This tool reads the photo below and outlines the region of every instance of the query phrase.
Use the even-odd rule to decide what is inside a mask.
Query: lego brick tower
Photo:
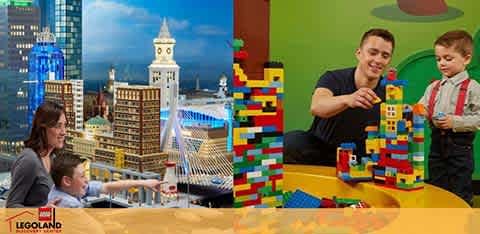
[[[264,80],[249,80],[238,62],[234,62],[234,102],[235,122],[233,130],[234,148],[234,207],[254,206],[259,207],[273,207],[282,206],[283,202],[282,188],[283,180],[283,85],[284,72],[282,63],[265,62]],[[240,59],[242,50],[236,53],[235,58]]]
[[[421,114],[425,112],[423,105],[419,104],[411,106],[403,103],[403,89],[408,83],[404,80],[397,80],[395,71],[391,70],[386,78],[382,80],[381,85],[385,87],[386,91],[386,100],[381,103],[380,112],[380,126],[369,126],[365,128],[368,136],[365,143],[366,147],[366,152],[356,152],[367,157],[358,157],[354,154],[355,146],[353,143],[343,143],[337,150],[337,177],[345,181],[369,181],[373,180],[376,184],[392,188],[404,190],[411,190],[423,188],[424,182],[424,122],[425,118]]]

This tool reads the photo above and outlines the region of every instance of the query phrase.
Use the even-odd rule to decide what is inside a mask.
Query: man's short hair
[[[67,153],[63,154],[54,158],[51,170],[51,175],[56,187],[61,187],[61,183],[63,176],[73,177],[74,170],[77,166],[83,162],[83,160],[78,156],[73,154]]]
[[[376,36],[379,37],[392,44],[392,52],[395,46],[395,41],[394,37],[392,33],[385,29],[377,28],[373,28],[363,34],[362,39],[361,37],[360,47],[362,47],[364,43],[368,38],[372,36]]]
[[[463,56],[471,55],[473,52],[473,39],[471,35],[467,32],[463,30],[453,30],[455,31],[450,31],[445,33],[439,37],[437,39],[434,43],[434,46],[440,45],[444,47],[449,48],[453,47],[455,51],[459,53]]]

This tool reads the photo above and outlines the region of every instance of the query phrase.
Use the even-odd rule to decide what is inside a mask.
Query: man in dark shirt
[[[391,60],[394,47],[394,37],[389,31],[382,29],[371,29],[363,34],[359,48],[354,52],[358,62],[357,67],[326,72],[318,81],[312,99],[310,110],[315,119],[308,131],[295,131],[287,133],[284,140],[284,162],[289,163],[334,166],[336,162],[336,147],[343,142],[355,142],[357,146],[357,154],[360,156],[365,154],[365,145],[364,141],[366,137],[365,127],[369,125],[378,125],[380,116],[380,105],[376,104],[379,98],[385,101],[385,89],[379,86],[381,78]]]

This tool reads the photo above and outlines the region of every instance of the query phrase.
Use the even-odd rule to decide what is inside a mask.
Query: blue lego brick
[[[413,123],[423,123],[425,119],[425,117],[417,115],[414,115],[413,118]]]
[[[257,200],[258,198],[258,194],[253,194],[249,196],[249,200]]]
[[[374,170],[374,175],[385,176],[385,171],[383,170]]]
[[[270,159],[281,159],[283,158],[283,154],[281,153],[270,153],[272,154],[268,154]]]
[[[401,154],[391,154],[391,158],[393,159],[397,159],[404,160],[408,159],[408,154],[403,155]]]
[[[235,93],[237,92],[240,93],[251,93],[251,88],[245,87],[234,87],[232,91]]]
[[[234,105],[257,105],[262,103],[258,101],[249,100],[245,99],[237,99],[235,100],[234,101]],[[248,110],[248,107],[247,108]]]
[[[446,117],[446,115],[442,112],[438,112],[437,114],[432,117],[432,119],[436,120]]]
[[[381,85],[384,86],[388,85],[389,84],[396,86],[403,86],[405,87],[408,83],[408,81],[406,80],[387,80],[386,78],[381,80]]]
[[[401,121],[397,122],[397,130],[398,132],[402,132],[406,131],[406,125],[405,121]]]
[[[271,88],[272,87],[279,88],[283,87],[283,86],[282,82],[274,81],[270,83]]]
[[[387,144],[386,147],[387,149],[396,150],[408,150],[408,145],[399,145]]]
[[[426,126],[422,123],[424,122],[420,123],[413,123],[413,129],[422,129]]]
[[[385,167],[385,172],[387,172],[387,171],[391,173],[396,174],[397,172],[397,168],[389,167]]]
[[[268,176],[261,176],[263,177],[259,177],[253,178],[255,184],[256,183],[261,182],[265,182],[269,180]]]
[[[264,93],[269,93],[270,92],[270,88],[261,88],[261,92]]]
[[[380,157],[379,154],[371,154],[371,158],[373,162],[378,162]]]
[[[411,152],[412,156],[420,156],[424,157],[425,155],[423,151],[418,151],[420,152],[412,152],[412,154]]]
[[[341,143],[340,146],[341,148],[346,149],[351,149],[355,150],[356,148],[356,147],[355,143]]]
[[[240,139],[253,139],[255,138],[255,134],[253,133],[243,133],[241,134],[240,135]]]
[[[269,144],[269,147],[272,148],[276,148],[283,147],[283,142],[273,142]]]
[[[321,205],[321,199],[320,199],[302,191],[298,189],[291,195],[290,199],[285,203],[284,208],[319,208]]]
[[[242,157],[233,157],[233,163],[240,163],[244,161],[244,158]]]
[[[397,139],[397,135],[396,132],[386,132],[385,134],[386,138],[391,139]]]
[[[242,168],[239,168],[239,173],[243,173],[252,172],[256,171],[254,169],[254,167],[246,167]]]
[[[250,149],[252,150],[248,150],[244,151],[246,155],[258,155],[262,154],[262,149]]]
[[[255,205],[254,208],[271,208],[266,204],[257,204],[259,205]]]
[[[258,165],[260,166],[255,166],[254,169],[256,171],[265,171],[269,170],[269,167],[267,165],[263,166],[264,165]]]
[[[263,132],[275,132],[277,131],[277,127],[275,126],[265,126],[262,128]]]

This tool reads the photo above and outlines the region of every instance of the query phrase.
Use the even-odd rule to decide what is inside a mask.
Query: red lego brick
[[[321,206],[319,207],[324,208],[336,208],[336,206],[335,202],[331,199],[326,198],[322,198],[321,201]]]
[[[273,175],[269,176],[269,180],[276,180],[283,179],[283,174],[279,174],[277,175]]]
[[[234,58],[237,59],[243,60],[247,58],[248,58],[248,53],[246,51],[242,50],[235,52],[234,53]]]
[[[408,145],[408,141],[397,141],[397,145]]]
[[[248,150],[255,149],[255,145],[253,144],[246,144],[248,145],[244,145],[234,146],[234,149],[235,155],[242,156],[243,156],[245,150]]]
[[[251,184],[251,188],[255,190],[256,190],[261,187],[265,187],[265,184],[267,183],[263,182],[259,182]]]
[[[262,153],[265,154],[278,153],[282,153],[283,151],[283,147],[279,147],[277,148],[270,148],[262,149]]]
[[[278,169],[282,169],[283,168],[283,164],[271,164],[270,166],[269,164],[269,169],[273,170]]]
[[[424,142],[424,138],[422,137],[414,137],[413,140],[415,142],[420,143]]]
[[[245,178],[237,179],[234,180],[234,185],[246,184],[247,182],[246,176]]]
[[[235,192],[235,196],[239,197],[238,196],[252,195],[257,193],[257,190],[255,189],[250,189],[246,190],[242,190],[238,191]]]
[[[255,200],[246,201],[242,204],[246,207],[247,206],[252,206],[261,204],[261,197],[259,197],[259,198]]]
[[[385,182],[387,185],[396,185],[396,178],[394,177],[387,176]]]
[[[246,104],[247,110],[262,110],[262,108],[263,108],[261,103],[257,104],[253,104],[247,105]]]
[[[248,157],[247,155],[247,160],[250,161],[254,161],[255,160],[255,156],[253,155],[249,155]]]

